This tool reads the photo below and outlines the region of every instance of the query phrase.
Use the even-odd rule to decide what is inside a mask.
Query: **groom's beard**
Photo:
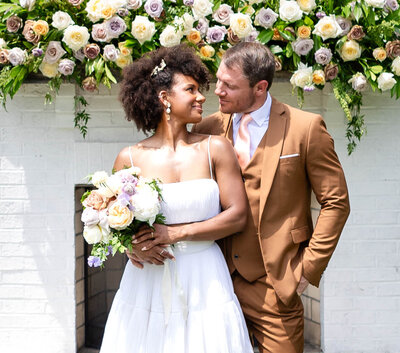
[[[253,94],[249,92],[249,94],[245,97],[234,98],[225,100],[223,97],[219,97],[221,102],[223,103],[220,102],[219,106],[219,110],[223,113],[227,114],[240,113],[249,112],[252,110],[248,110],[255,104],[256,99],[254,95]]]

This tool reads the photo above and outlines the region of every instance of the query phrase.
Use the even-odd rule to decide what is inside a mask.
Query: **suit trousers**
[[[232,276],[235,292],[240,303],[246,319],[250,335],[254,337],[257,341],[260,353],[303,353],[304,345],[304,308],[300,297],[296,296],[290,306],[286,306],[279,298],[274,289],[268,276],[264,276],[253,282],[249,282],[245,279],[235,270]]]

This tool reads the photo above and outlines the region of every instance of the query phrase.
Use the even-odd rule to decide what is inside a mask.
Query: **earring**
[[[167,119],[169,122],[170,118],[170,115],[169,115],[171,112],[171,106],[170,102],[167,102],[167,106],[166,111]]]

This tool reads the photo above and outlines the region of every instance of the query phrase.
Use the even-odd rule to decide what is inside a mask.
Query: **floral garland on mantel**
[[[121,69],[143,54],[162,46],[173,46],[184,41],[195,47],[199,55],[212,72],[216,71],[223,52],[230,46],[242,41],[258,41],[269,46],[275,56],[277,69],[292,72],[290,82],[297,91],[300,105],[304,99],[304,93],[324,86],[328,82],[332,83],[334,93],[348,120],[346,135],[349,141],[348,152],[352,152],[365,130],[363,117],[360,113],[362,102],[362,92],[370,85],[374,91],[390,91],[392,97],[400,97],[400,13],[398,0],[290,0],[223,0],[129,0],[12,0],[0,3],[0,81],[1,99],[4,106],[7,96],[13,97],[30,73],[38,73],[50,79],[46,100],[50,101],[64,80],[76,83],[88,91],[94,91],[101,83],[108,87],[118,82],[116,77]],[[87,104],[83,96],[77,95],[75,124],[85,136],[89,117],[83,108]]]

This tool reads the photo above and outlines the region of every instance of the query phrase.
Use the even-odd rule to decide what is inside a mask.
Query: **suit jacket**
[[[258,223],[255,227],[266,274],[270,277],[276,292],[283,302],[288,306],[296,294],[296,290],[302,274],[312,284],[317,286],[336,246],[350,210],[347,186],[342,168],[334,149],[334,144],[321,116],[303,111],[282,103],[273,98],[268,129],[264,138],[263,148],[261,162],[261,182],[258,190],[247,190],[248,199],[259,198]],[[192,131],[225,136],[232,142],[232,116],[217,112],[196,125]],[[314,230],[311,217],[311,191],[313,191],[321,207],[320,213]],[[240,237],[240,233],[227,238],[226,242],[233,242],[225,249],[232,249],[232,243],[237,248],[245,248],[250,242],[248,237]],[[233,254],[225,253],[225,257],[232,258]],[[245,266],[246,259],[241,259]]]

